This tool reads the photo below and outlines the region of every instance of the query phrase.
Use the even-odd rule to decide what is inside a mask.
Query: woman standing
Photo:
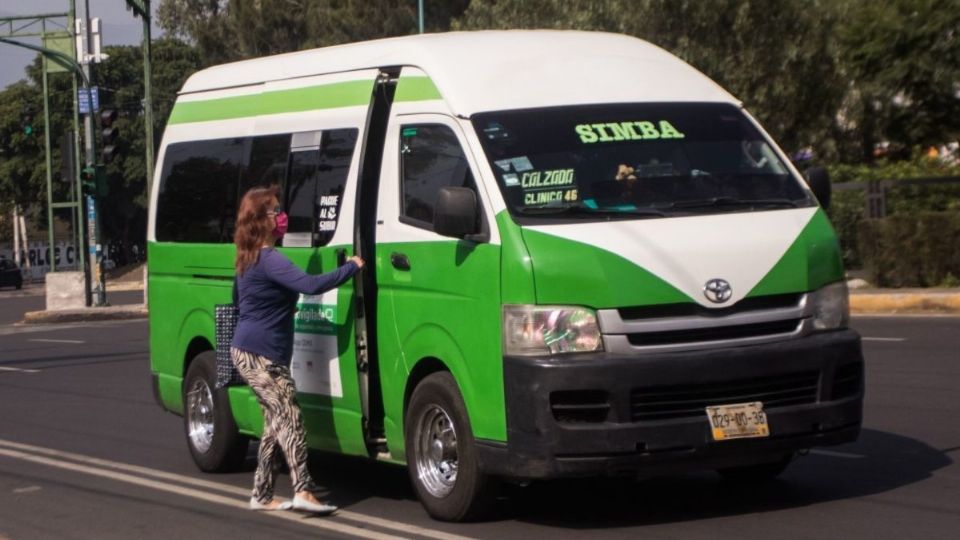
[[[256,510],[294,509],[326,514],[334,512],[337,507],[321,503],[313,494],[315,487],[307,467],[307,449],[301,412],[296,399],[296,389],[289,368],[292,355],[295,307],[300,294],[319,294],[337,287],[358,272],[365,262],[354,255],[342,266],[327,274],[311,275],[304,273],[273,247],[286,231],[288,218],[279,205],[276,187],[251,189],[244,195],[239,208],[235,235],[237,284],[234,301],[240,310],[231,349],[231,356],[237,369],[256,395],[263,411],[264,423],[250,508]],[[291,474],[295,494],[292,502],[282,504],[272,500],[279,449],[285,457]]]

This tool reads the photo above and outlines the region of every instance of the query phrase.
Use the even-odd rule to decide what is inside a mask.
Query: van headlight
[[[812,307],[812,316],[814,330],[828,330],[841,329],[847,327],[849,319],[849,297],[846,282],[842,281],[831,284],[811,293],[810,300]]]
[[[505,305],[503,309],[503,338],[505,355],[537,355],[599,351],[603,351],[603,344],[595,311],[586,308],[570,306]]]

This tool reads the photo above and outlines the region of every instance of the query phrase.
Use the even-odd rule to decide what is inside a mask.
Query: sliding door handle
[[[393,267],[399,270],[408,271],[410,270],[410,264],[409,260],[407,256],[401,253],[394,252],[390,256],[390,260]]]

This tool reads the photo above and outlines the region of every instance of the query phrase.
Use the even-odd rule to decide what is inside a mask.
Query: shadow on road
[[[938,450],[918,440],[888,432],[865,429],[856,443],[830,448],[830,455],[813,453],[794,462],[779,479],[766,483],[746,486],[724,482],[715,474],[707,472],[637,481],[632,479],[593,479],[538,482],[527,487],[505,486],[496,520],[515,520],[547,526],[575,529],[613,528],[688,521],[772,511],[882,493],[922,481],[934,472],[954,463],[947,453],[954,449]],[[416,500],[404,468],[327,454],[311,454],[310,468],[328,492],[323,494],[342,507],[373,497],[401,500]],[[251,471],[255,465],[255,455],[252,450],[248,465]]]
[[[576,529],[633,526],[705,519],[771,511],[882,493],[925,480],[934,472],[953,463],[946,453],[915,439],[878,430],[864,429],[857,443],[831,448],[838,454],[824,455],[814,453],[795,461],[781,477],[768,483],[746,486],[724,482],[714,473],[701,473],[678,477],[658,478],[638,482],[625,480],[603,479],[541,483],[515,493],[512,506],[514,519],[543,525]]]

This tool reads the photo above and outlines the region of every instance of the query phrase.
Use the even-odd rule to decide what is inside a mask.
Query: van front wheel
[[[241,469],[245,461],[249,440],[240,434],[233,418],[226,390],[215,391],[216,375],[216,359],[214,351],[207,351],[198,355],[190,365],[187,371],[183,386],[184,424],[187,445],[196,464],[203,472],[234,472]]]
[[[494,499],[494,481],[480,470],[471,428],[463,401],[452,376],[446,372],[438,372],[427,377],[416,387],[408,407],[405,420],[405,443],[409,474],[418,496],[426,510],[433,518],[444,521],[468,521],[478,519],[485,515]]]

